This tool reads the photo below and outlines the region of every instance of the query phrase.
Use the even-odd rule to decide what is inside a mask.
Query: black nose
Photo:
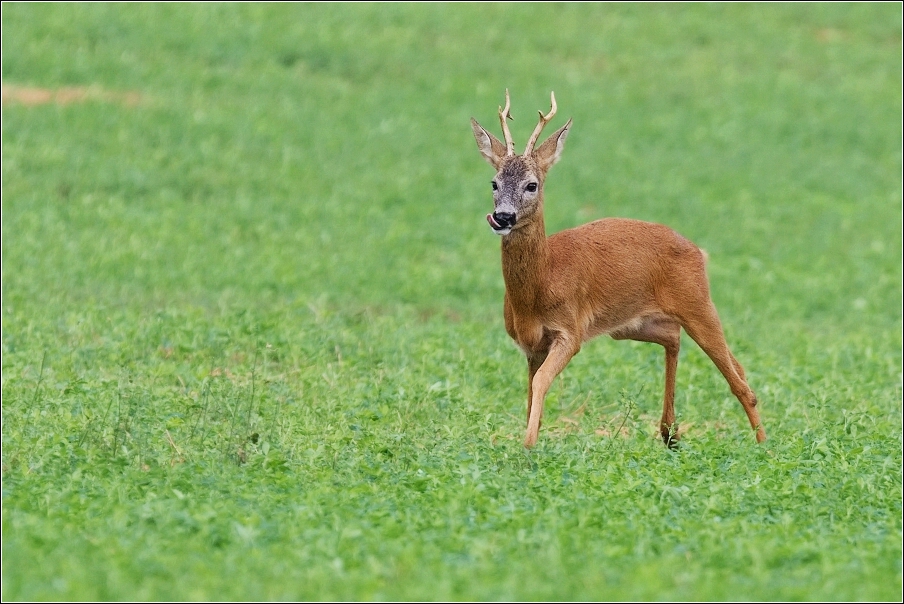
[[[516,220],[516,214],[512,213],[498,212],[494,212],[493,215],[494,220],[502,227],[509,227],[513,226]]]

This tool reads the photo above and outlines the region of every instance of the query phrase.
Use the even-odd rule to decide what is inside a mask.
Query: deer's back
[[[605,218],[549,236],[551,282],[546,301],[549,308],[555,307],[559,300],[581,299],[583,320],[594,324],[592,332],[608,332],[639,316],[660,313],[671,314],[681,301],[677,298],[709,296],[705,270],[705,256],[697,246],[670,228],[660,224],[621,218]]]

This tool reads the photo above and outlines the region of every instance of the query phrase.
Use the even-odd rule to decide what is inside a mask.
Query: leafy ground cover
[[[902,589],[902,365],[901,8],[896,5],[807,5],[269,5],[4,5],[2,15],[2,459],[3,599],[593,599],[896,600]],[[563,158],[547,182],[547,227],[554,231],[604,216],[626,216],[667,223],[709,251],[712,291],[732,345],[760,399],[770,441],[757,446],[739,406],[710,361],[687,339],[679,362],[677,410],[686,434],[677,453],[655,438],[662,384],[662,351],[654,346],[604,340],[589,343],[553,386],[538,447],[523,450],[525,363],[502,329],[498,241],[485,227],[490,175],[474,144],[467,118],[491,125],[504,88],[512,90],[515,139],[523,142],[554,89],[563,115],[576,121]]]

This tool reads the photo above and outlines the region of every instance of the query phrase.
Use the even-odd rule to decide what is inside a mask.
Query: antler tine
[[[508,88],[505,92],[506,98],[506,103],[504,109],[500,106],[499,111],[499,116],[506,146],[506,155],[514,155],[514,143],[507,123],[507,119],[509,120],[513,119],[509,112],[510,106],[510,98]]]
[[[544,115],[541,110],[539,113],[540,120],[538,124],[535,128],[529,140],[525,149],[524,156],[532,152],[535,144],[545,126],[555,115],[557,111],[557,106],[554,94],[554,92],[551,92],[551,108],[548,114]]]

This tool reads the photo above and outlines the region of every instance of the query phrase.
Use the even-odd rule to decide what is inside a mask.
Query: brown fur
[[[495,209],[518,216],[514,225],[502,238],[502,269],[505,285],[504,315],[506,331],[526,354],[528,365],[528,421],[524,445],[531,448],[537,441],[544,400],[552,381],[580,349],[583,342],[605,333],[616,339],[629,339],[660,344],[665,348],[666,374],[661,433],[666,444],[673,447],[678,439],[674,408],[675,379],[682,326],[714,362],[745,410],[759,443],[767,438],[757,410],[757,399],[747,383],[744,371],[728,348],[715,307],[711,301],[705,268],[707,256],[701,249],[666,226],[635,220],[609,217],[546,237],[543,216],[543,185],[548,169],[558,160],[571,124],[571,120],[534,151],[529,144],[524,156],[513,154],[508,136],[505,145],[471,119],[480,152],[496,170]],[[526,188],[531,182],[537,185],[535,193]]]

